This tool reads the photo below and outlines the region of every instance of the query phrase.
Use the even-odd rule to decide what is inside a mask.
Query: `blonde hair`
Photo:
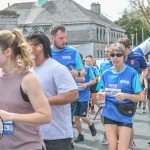
[[[112,44],[111,43],[111,47],[110,54],[114,52],[115,51],[121,52],[123,54],[124,58],[124,63],[127,59],[127,56],[125,46],[122,44],[117,42]]]
[[[13,31],[5,30],[0,31],[0,46],[2,51],[4,51],[8,48],[11,48],[13,52],[12,59],[13,57],[16,61],[17,64],[17,60],[20,59],[24,65],[24,68],[25,70],[30,68],[34,66],[35,66],[34,60],[32,59],[31,52],[31,48],[28,43],[27,43],[25,38],[23,34],[20,29],[15,28],[17,29],[11,30]]]

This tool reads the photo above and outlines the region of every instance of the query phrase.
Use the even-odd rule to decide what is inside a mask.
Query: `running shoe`
[[[84,141],[84,135],[80,134],[78,136],[74,141],[76,143],[83,141]]]
[[[146,113],[146,108],[144,107],[143,106],[142,113]]]
[[[134,141],[132,143],[132,150],[134,150],[136,147],[136,145]]]
[[[102,144],[108,144],[107,137],[106,139],[106,135],[105,132],[101,141]]]
[[[91,130],[91,135],[94,136],[97,134],[97,131],[93,123],[91,123],[93,124],[89,126],[90,132]]]

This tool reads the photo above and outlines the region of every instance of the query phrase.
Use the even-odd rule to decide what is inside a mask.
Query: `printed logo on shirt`
[[[131,60],[131,64],[133,65],[134,64],[134,60]]]
[[[71,59],[71,56],[62,56],[62,59]]]
[[[117,84],[109,84],[110,89],[111,88],[115,88],[116,89],[117,88]]]
[[[129,84],[129,81],[125,80],[120,80],[120,83],[123,84]]]
[[[105,88],[105,91],[107,95],[114,96],[118,93],[121,92],[121,89],[108,88]]]

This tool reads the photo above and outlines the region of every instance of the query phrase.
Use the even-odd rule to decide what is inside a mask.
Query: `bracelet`
[[[78,76],[79,78],[81,74],[79,70],[78,72]]]

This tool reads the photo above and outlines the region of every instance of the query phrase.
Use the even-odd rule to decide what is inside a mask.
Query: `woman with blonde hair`
[[[22,33],[19,29],[14,29],[13,31],[5,30],[0,31],[0,66],[1,70],[0,83],[0,115],[4,122],[4,133],[2,138],[0,142],[0,149],[5,150],[40,150],[44,149],[44,145],[39,130],[39,125],[49,123],[51,118],[50,108],[47,99],[44,94],[41,88],[38,79],[28,70],[32,67],[34,67],[34,62],[31,56],[31,51],[30,47],[27,43]],[[20,67],[18,63],[18,59],[22,61],[23,65]]]

